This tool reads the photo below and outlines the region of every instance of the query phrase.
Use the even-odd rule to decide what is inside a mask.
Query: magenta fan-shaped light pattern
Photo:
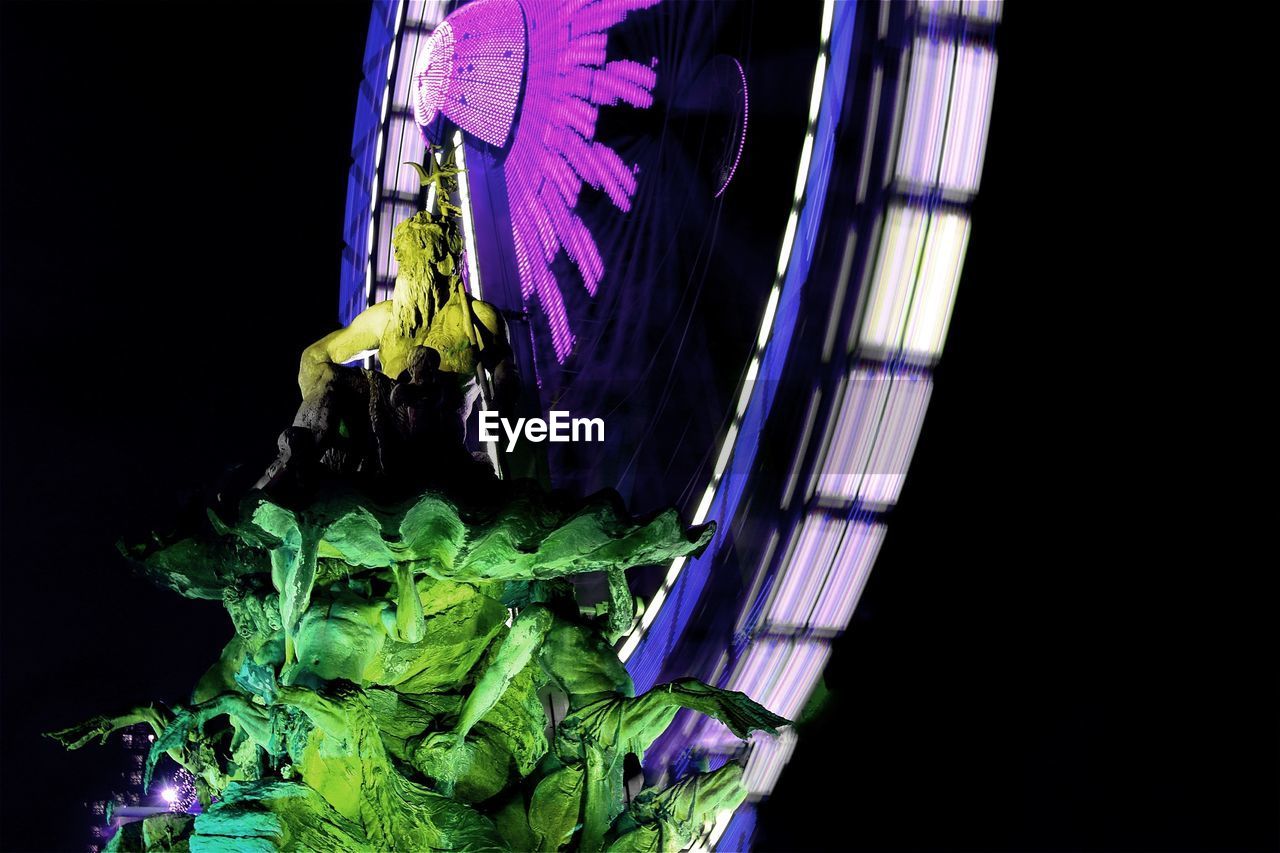
[[[636,188],[635,171],[610,147],[594,139],[599,108],[624,103],[643,109],[652,105],[656,61],[606,60],[607,32],[631,12],[656,5],[658,0],[477,0],[450,15],[436,31],[441,45],[428,47],[427,60],[414,77],[419,121],[425,124],[440,110],[466,132],[497,146],[511,127],[501,107],[471,107],[484,98],[493,104],[505,104],[522,92],[519,68],[513,69],[513,33],[523,32],[524,90],[504,166],[516,261],[526,308],[536,301],[547,320],[555,356],[563,364],[575,341],[559,286],[550,266],[562,250],[578,270],[584,287],[594,297],[605,268],[590,230],[575,212],[583,184],[603,192],[620,211],[629,211]]]
[[[516,113],[525,58],[526,41],[523,14],[517,0],[479,0],[457,10],[437,26],[428,40],[414,70],[414,104],[416,121],[425,127],[440,113],[484,142],[500,147],[505,145]]]

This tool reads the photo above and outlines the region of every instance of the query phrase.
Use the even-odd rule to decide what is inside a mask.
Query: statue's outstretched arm
[[[617,642],[630,628],[635,621],[636,609],[636,602],[628,583],[624,569],[615,566],[604,569],[608,586],[608,595],[605,600],[588,607],[579,607],[582,615],[594,619],[602,635],[611,645]]]
[[[45,733],[45,736],[54,739],[70,750],[78,749],[97,737],[99,744],[105,743],[108,736],[117,730],[141,723],[147,723],[157,737],[161,734],[172,716],[167,710],[151,705],[137,707],[119,715],[113,716],[99,715],[74,726],[64,729]]]
[[[519,613],[502,643],[494,660],[477,681],[461,710],[454,732],[459,741],[465,738],[471,729],[498,702],[509,686],[513,678],[520,673],[541,648],[545,637],[553,623],[553,614],[542,605],[531,605]]]
[[[789,725],[790,721],[773,713],[741,692],[720,689],[691,678],[683,678],[667,684],[655,687],[645,695],[665,696],[665,701],[715,718],[725,724],[735,736],[744,739],[757,729],[775,735],[779,727]]]
[[[350,361],[363,352],[378,349],[391,314],[391,301],[385,301],[372,306],[359,314],[347,327],[334,331],[309,346],[303,351],[300,363],[298,382],[304,400],[312,399],[321,392],[332,374],[332,366]]]
[[[770,712],[741,692],[724,690],[690,678],[657,686],[633,699],[621,696],[585,706],[576,714],[598,747],[622,755],[631,752],[642,758],[649,747],[668,727],[680,708],[687,708],[722,721],[738,738],[747,738],[752,731],[760,730],[776,734],[778,727],[789,724],[787,720]]]
[[[149,789],[154,770],[160,755],[167,753],[173,760],[199,777],[198,767],[187,766],[181,751],[192,733],[200,735],[205,724],[216,717],[224,715],[234,719],[247,735],[269,750],[271,733],[268,712],[238,693],[226,692],[189,708],[178,708],[162,731],[158,731],[145,763],[143,786],[144,791]]]

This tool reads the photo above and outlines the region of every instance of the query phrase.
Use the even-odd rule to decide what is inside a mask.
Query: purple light
[[[195,778],[186,768],[178,768],[168,785],[164,787],[160,793],[161,798],[167,805],[170,812],[178,813],[189,812],[198,802],[198,796],[195,785]]]
[[[845,531],[846,521],[820,511],[809,514],[799,528],[775,586],[775,592],[766,617],[766,625],[778,628],[802,628],[806,626],[811,612]]]
[[[813,629],[834,632],[843,631],[850,621],[884,538],[885,525],[853,521],[848,526],[831,571],[820,593],[810,624]]]
[[[944,43],[920,38],[915,41],[911,61],[910,80],[903,129],[898,152],[897,174],[899,178],[926,186],[935,182],[943,142],[956,48],[954,43]]]
[[[968,0],[964,3],[963,13],[966,17],[977,20],[996,21],[1000,20],[1003,6],[1003,0]]]
[[[857,369],[849,376],[843,387],[843,402],[839,408],[833,408],[827,431],[827,444],[826,456],[817,485],[818,495],[851,500],[856,497],[862,476],[883,408],[888,386],[879,371]]]
[[[606,61],[608,30],[632,11],[650,7],[660,0],[620,0],[592,3],[541,0],[477,0],[453,12],[436,30],[440,43],[429,48],[417,74],[415,112],[418,122],[425,125],[440,111],[472,135],[497,146],[505,145],[519,106],[504,167],[517,268],[525,307],[536,301],[547,321],[557,362],[564,363],[575,343],[560,288],[550,267],[561,249],[578,269],[584,288],[594,297],[605,270],[593,235],[575,211],[583,183],[606,194],[616,208],[626,213],[637,188],[634,170],[611,148],[594,140],[599,107],[625,103],[641,109],[651,106],[656,74],[650,66],[629,60]],[[517,105],[523,71],[523,101]]]
[[[860,499],[870,505],[887,506],[897,502],[923,422],[932,388],[932,381],[926,376],[896,375],[891,383],[883,417],[865,476],[860,488]]]
[[[427,42],[413,76],[415,117],[419,124],[426,125],[432,120],[446,101],[446,91],[453,62],[453,44],[452,29],[446,21],[437,28]]]
[[[763,704],[790,719],[795,719],[806,702],[823,670],[830,655],[830,646],[826,641],[817,639],[802,639],[791,642],[790,653],[782,671],[771,685]]]
[[[909,90],[897,166],[897,176],[907,182],[923,186],[937,185],[969,193],[976,192],[979,182],[995,76],[995,52],[981,45],[960,45],[921,38],[916,40],[912,53]]]
[[[420,125],[427,125],[441,112],[470,134],[498,148],[505,145],[516,113],[526,46],[524,18],[517,0],[475,0],[452,13],[434,30],[419,58],[414,74],[414,96],[415,118]]]
[[[738,665],[731,683],[733,689],[740,690],[760,703],[766,694],[771,677],[777,673],[787,650],[786,640],[763,639],[754,642]]]
[[[978,46],[966,46],[961,49],[957,58],[940,179],[942,186],[968,192],[976,192],[979,185],[989,123],[996,71],[996,55],[994,51]]]
[[[845,383],[843,404],[833,412],[828,426],[826,455],[816,482],[816,491],[822,498],[846,501],[859,500],[869,505],[886,506],[896,502],[922,425],[933,383],[927,374],[886,369],[858,367],[852,372]]]
[[[740,662],[731,682],[732,689],[739,690],[785,717],[794,718],[806,700],[829,655],[829,644],[824,640],[813,638],[788,639],[766,637],[755,640]]]
[[[383,186],[388,190],[392,190],[410,198],[416,196],[420,189],[420,180],[417,172],[405,165],[410,162],[425,162],[425,143],[413,119],[393,117],[388,122],[386,156],[387,161]]]
[[[749,96],[745,72],[738,60],[733,57],[733,61],[737,67],[741,79],[743,90],[743,120],[737,153],[734,161],[724,182],[714,195],[717,199],[726,190],[734,175],[741,159],[745,144],[748,124],[749,110]]]
[[[776,736],[760,732],[754,733],[751,738],[752,748],[743,781],[750,794],[757,797],[771,792],[775,786],[784,766],[788,763],[798,740],[793,728],[785,728]]]

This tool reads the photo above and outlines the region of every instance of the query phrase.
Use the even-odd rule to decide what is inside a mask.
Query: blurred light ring
[[[761,680],[767,672],[777,693],[767,697],[793,710],[806,701],[813,684],[794,694],[787,674],[796,671],[785,648],[821,643],[822,630],[846,626],[876,555],[885,525],[872,523],[879,513],[895,503],[927,405],[931,377],[919,367],[898,368],[912,362],[931,366],[939,357],[950,317],[969,232],[968,204],[976,194],[985,152],[996,63],[995,49],[989,44],[965,45],[960,35],[941,50],[952,58],[948,90],[933,96],[945,101],[945,109],[915,109],[914,121],[924,115],[941,126],[925,130],[909,126],[899,140],[898,153],[910,152],[909,138],[937,139],[923,163],[895,164],[896,183],[908,192],[924,191],[925,198],[916,200],[923,241],[901,244],[908,256],[897,259],[882,253],[870,275],[906,263],[909,291],[890,298],[902,314],[892,335],[867,336],[867,317],[853,319],[864,324],[846,382],[890,380],[889,394],[901,378],[912,384],[923,380],[919,393],[913,391],[895,414],[887,401],[874,423],[866,471],[846,510],[850,526],[858,524],[872,537],[858,536],[856,560],[847,560],[836,591],[843,599],[832,606],[822,599],[842,560],[832,547],[848,534],[838,525],[839,511],[822,508],[821,490],[792,532],[791,545],[762,561],[738,621],[740,631],[751,638],[731,665],[717,665],[722,684],[767,698]],[[752,801],[770,793],[795,747],[794,733],[788,730],[780,739],[753,737],[747,750],[746,778]],[[712,849],[722,837],[731,849],[746,849],[754,832],[756,816],[753,801],[732,813],[721,813],[696,849]],[[885,447],[898,452],[901,475],[878,474],[871,461]],[[999,18],[999,6],[969,4],[975,19],[991,24]],[[862,485],[870,481],[881,490],[883,501],[867,500]],[[833,403],[827,437],[847,415]],[[795,559],[802,574],[785,576],[788,561]],[[813,475],[830,470],[818,459]],[[800,677],[822,669],[809,663]],[[893,430],[887,439],[876,438],[876,431]],[[766,619],[765,633],[757,635],[754,628]],[[726,740],[722,752],[741,750]],[[807,562],[816,562],[820,577],[808,577],[814,567]],[[834,471],[847,478],[847,468],[837,465]],[[875,280],[860,283],[862,288],[876,288]],[[783,621],[768,626],[767,621],[774,614]],[[774,563],[781,574],[765,574]]]

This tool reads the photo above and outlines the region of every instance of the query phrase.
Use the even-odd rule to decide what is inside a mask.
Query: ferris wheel
[[[892,519],[931,396],[934,368],[943,351],[980,185],[997,64],[998,0],[901,3],[832,0],[803,4],[667,0],[379,0],[373,7],[355,124],[345,221],[339,314],[343,322],[390,294],[396,272],[390,239],[393,226],[429,202],[410,163],[424,163],[430,142],[457,147],[469,289],[504,310],[529,397],[539,407],[606,419],[608,442],[548,446],[550,481],[584,493],[611,486],[640,509],[678,502],[691,522],[718,521],[717,535],[702,556],[635,573],[632,586],[646,606],[618,649],[640,692],[668,677],[691,675],[739,691],[793,720],[804,707],[830,656],[831,641],[848,627]],[[749,801],[735,812],[720,815],[702,845],[737,851],[749,847],[757,803],[779,783],[797,739],[792,731],[741,744],[719,723],[683,714],[645,758],[650,782],[745,757]]]

